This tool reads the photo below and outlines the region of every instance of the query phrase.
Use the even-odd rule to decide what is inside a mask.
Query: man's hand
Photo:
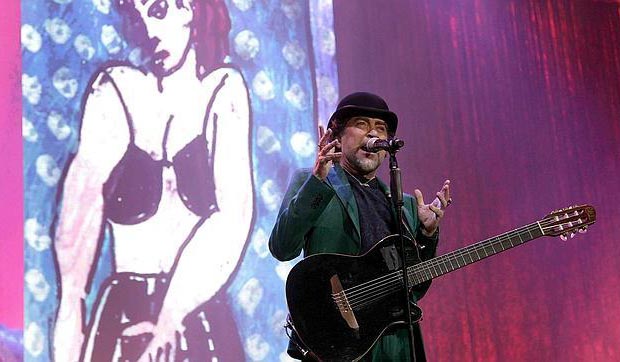
[[[333,161],[338,162],[343,153],[340,152],[336,152],[335,148],[340,146],[340,142],[336,139],[329,142],[333,130],[329,129],[325,133],[323,126],[319,125],[319,135],[318,152],[313,171],[313,175],[321,180],[325,180],[330,169]]]
[[[446,207],[451,204],[452,200],[450,196],[450,180],[446,180],[443,185],[440,191],[436,193],[436,197],[431,204],[424,204],[423,195],[419,189],[415,189],[414,193],[417,201],[418,217],[423,226],[422,233],[427,236],[432,236],[436,231],[440,221],[444,215]]]

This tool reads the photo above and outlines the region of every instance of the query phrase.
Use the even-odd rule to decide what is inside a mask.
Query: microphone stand
[[[405,242],[403,224],[404,220],[403,215],[403,205],[404,207],[402,184],[401,173],[395,155],[400,147],[393,147],[388,150],[389,154],[390,182],[390,190],[396,215],[398,236],[400,241],[400,247],[401,253],[404,288],[404,294],[410,343],[409,342],[410,361],[415,362],[414,337],[413,323],[412,316],[409,293],[410,287],[410,283],[407,271],[409,266],[406,255]]]

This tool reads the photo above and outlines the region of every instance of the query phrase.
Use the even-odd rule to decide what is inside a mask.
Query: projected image
[[[86,91],[78,150],[70,165],[63,184],[61,206],[54,244],[60,277],[60,303],[54,331],[54,358],[59,361],[68,361],[80,355],[86,360],[148,360],[164,353],[171,359],[224,357],[228,360],[239,360],[243,355],[239,338],[229,326],[234,324],[231,311],[217,294],[237,265],[250,229],[253,201],[249,148],[249,106],[247,89],[240,72],[229,66],[221,66],[227,50],[230,22],[224,2],[119,1],[118,6],[131,36],[146,54],[146,72],[129,64],[108,66],[98,72]],[[95,260],[96,251],[104,234],[105,227],[113,237],[114,270],[99,293],[85,335],[81,303]]]
[[[51,2],[35,1],[22,6],[22,53],[26,268],[24,359],[35,361],[72,361],[151,360],[229,361],[286,359],[284,281],[290,266],[268,257],[266,235],[275,218],[290,170],[312,164],[315,146],[316,102],[330,109],[336,100],[333,32],[323,26],[322,44],[312,44],[310,4],[296,1],[150,0],[80,1],[60,0]],[[332,68],[317,75],[325,97],[316,99],[311,58],[317,45],[317,58]],[[331,2],[320,1],[316,10],[331,16]]]

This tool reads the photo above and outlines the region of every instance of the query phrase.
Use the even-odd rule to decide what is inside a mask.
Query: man
[[[389,188],[376,177],[377,170],[386,156],[386,151],[368,152],[362,148],[372,138],[387,139],[394,136],[398,125],[398,119],[381,97],[367,92],[357,92],[343,98],[329,121],[328,129],[324,134],[320,126],[319,152],[312,170],[300,170],[293,177],[285,196],[269,242],[271,252],[280,261],[290,260],[298,256],[303,248],[305,256],[320,253],[338,253],[352,255],[360,255],[371,249],[374,244],[397,230]],[[449,180],[446,180],[433,203],[425,205],[421,191],[415,189],[415,197],[404,194],[404,222],[410,236],[415,238],[421,259],[426,260],[435,256],[438,239],[438,225],[450,201]],[[366,360],[381,361],[409,361],[408,328],[401,328],[386,333],[366,356]],[[424,361],[425,356],[418,324],[414,328],[416,361]],[[430,283],[414,288],[413,298],[418,301],[429,287]],[[289,346],[289,354],[295,351]]]

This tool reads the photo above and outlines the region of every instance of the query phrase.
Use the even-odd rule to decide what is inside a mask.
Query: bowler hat
[[[335,123],[343,122],[355,116],[364,116],[382,119],[387,123],[388,131],[391,135],[395,133],[398,123],[397,115],[390,110],[385,100],[378,95],[366,92],[356,92],[343,97],[338,105],[336,110],[329,119],[328,127],[335,126]]]

